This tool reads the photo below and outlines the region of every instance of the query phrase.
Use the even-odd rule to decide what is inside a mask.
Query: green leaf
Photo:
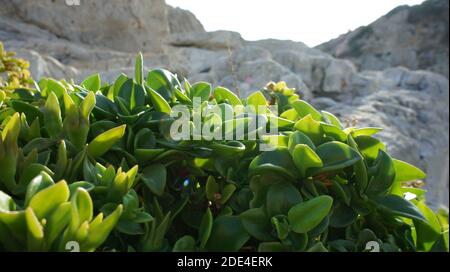
[[[206,101],[208,101],[211,94],[211,84],[210,84],[206,82],[197,82],[191,86],[191,100],[192,100],[197,97],[201,98],[201,102]]]
[[[312,150],[315,150],[316,147],[309,137],[307,136],[303,133],[299,131],[294,131],[289,137],[288,150],[292,153],[296,145],[300,144],[304,144],[309,146]]]
[[[323,131],[326,136],[329,137],[333,138],[335,140],[345,142],[347,141],[347,134],[340,128],[334,125],[322,122],[320,123]]]
[[[425,218],[418,208],[413,204],[403,198],[396,195],[386,195],[375,198],[375,202],[377,203],[379,208],[391,214],[408,218],[426,222]]]
[[[365,127],[367,128],[363,128],[355,129],[351,131],[351,135],[354,137],[363,136],[371,136],[381,131],[382,130],[381,128],[371,127]]]
[[[236,187],[235,185],[230,183],[230,184],[225,185],[221,193],[220,204],[225,204],[231,197],[236,189]]]
[[[209,239],[212,230],[213,224],[213,216],[210,209],[208,208],[203,216],[200,224],[198,236],[200,241],[200,248],[203,249],[206,245]]]
[[[271,221],[274,228],[277,234],[277,237],[281,240],[285,240],[288,236],[290,232],[290,226],[288,221],[287,216],[283,215],[279,215],[271,218]]]
[[[370,195],[375,195],[385,193],[392,185],[394,181],[396,173],[394,164],[392,159],[387,153],[382,150],[379,150],[379,154],[374,164],[375,173],[373,177],[370,181],[366,192]]]
[[[293,231],[297,233],[305,233],[311,230],[319,224],[327,216],[330,211],[332,206],[333,200],[330,196],[323,195],[304,202],[298,204],[291,208],[288,213],[288,218],[291,225]]]
[[[266,151],[254,158],[250,164],[249,169],[250,174],[253,175],[268,173],[277,173],[282,175],[291,179],[295,179],[296,176],[295,171],[295,166],[287,148],[278,147],[278,148],[272,151]]]
[[[77,223],[78,226],[84,222],[86,221],[90,222],[92,220],[93,216],[93,203],[91,198],[88,192],[83,188],[79,187],[75,192],[73,196],[71,197],[72,209],[74,213],[72,220],[74,220],[73,223]]]
[[[123,205],[118,205],[116,209],[106,218],[102,221],[98,220],[98,223],[94,224],[96,221],[95,219],[91,222],[89,231],[89,235],[85,241],[81,244],[81,248],[86,251],[92,251],[103,243],[108,237],[110,233],[116,225],[122,213],[123,209]]]
[[[84,86],[86,89],[90,91],[95,92],[99,90],[101,86],[101,81],[100,76],[98,73],[89,76],[85,79],[82,81],[81,86]]]
[[[343,204],[344,203],[338,203],[333,209],[329,224],[333,227],[336,228],[344,228],[350,225],[356,221],[358,217],[358,215],[353,209],[348,206]]]
[[[318,111],[312,106],[307,102],[302,100],[298,100],[292,103],[293,108],[297,111],[297,112],[301,118],[303,118],[309,115],[311,115],[312,119],[317,120],[315,121],[320,121],[322,120],[322,116],[320,112]]]
[[[195,251],[195,240],[192,236],[186,235],[176,241],[172,251],[175,252],[191,252]]]
[[[292,152],[293,161],[297,168],[300,174],[303,178],[307,177],[307,174],[308,170],[321,167],[323,166],[323,163],[321,159],[308,145],[302,144],[297,144]]]
[[[356,186],[360,194],[364,192],[365,192],[366,189],[369,183],[368,178],[367,168],[362,154],[359,153],[358,145],[356,143],[351,135],[349,135],[347,140],[350,147],[354,148],[357,151],[361,158],[361,160],[356,163],[355,164],[353,168],[354,170],[355,176]]]
[[[44,109],[44,122],[47,133],[49,134],[51,138],[57,138],[60,134],[62,131],[62,123],[61,112],[59,102],[57,97],[54,92],[50,93],[46,101]]]
[[[170,114],[171,110],[171,108],[167,101],[157,92],[150,87],[148,86],[146,86],[147,93],[149,94],[153,106],[156,110],[156,111],[165,113]]]
[[[315,145],[320,145],[324,140],[324,136],[322,128],[319,121],[314,120],[314,119],[309,113],[308,115],[304,117],[295,123],[294,128],[303,133],[310,138]]]
[[[167,177],[166,169],[164,165],[157,163],[159,164],[154,164],[144,168],[141,177],[141,179],[148,188],[155,194],[159,196],[163,194],[166,184],[166,175]]]
[[[174,94],[174,88],[180,85],[175,75],[168,71],[163,69],[156,69],[149,72],[147,76],[146,83],[151,89],[156,91],[160,96],[167,101],[171,100]]]
[[[283,181],[278,183],[271,185],[268,189],[266,197],[266,204],[267,216],[270,218],[276,215],[285,214],[288,212],[291,207],[301,202],[302,202],[302,197],[299,192],[297,188],[289,182],[285,181],[284,183]]]
[[[54,93],[57,98],[59,99],[63,97],[63,95],[66,91],[66,90],[63,84],[60,82],[53,79],[48,79],[47,86],[47,90],[46,94],[48,98],[52,92],[53,93]]]
[[[369,164],[373,162],[378,156],[380,150],[386,151],[386,148],[384,144],[379,140],[373,137],[369,136],[362,135],[354,138],[355,141],[358,146],[359,150],[364,157],[365,157]]]
[[[235,252],[242,248],[249,239],[250,238],[244,228],[239,217],[235,216],[230,216],[226,215],[217,218],[214,222],[212,232],[207,244],[206,249],[210,251],[231,252]]]
[[[71,217],[71,202],[64,202],[59,205],[47,218],[47,222],[45,226],[45,235],[48,246],[49,244],[50,246],[68,225],[70,221]]]
[[[414,224],[417,235],[417,249],[425,251],[430,251],[436,241],[440,238],[441,230],[441,225],[436,215],[431,208],[428,207],[423,201],[419,201],[416,205],[421,212],[425,216],[426,222],[418,220],[414,220]]]
[[[216,182],[214,177],[213,176],[209,176],[206,183],[205,187],[205,191],[207,199],[210,201],[214,202],[216,198],[216,194],[219,193],[220,188],[218,183]]]
[[[272,228],[270,224],[269,217],[267,217],[263,208],[253,208],[245,211],[239,215],[242,225],[248,234],[257,239],[263,241],[270,241],[274,238],[271,234]]]
[[[14,211],[16,207],[16,206],[13,199],[8,195],[1,191],[0,192],[0,212],[1,210],[6,211]]]
[[[29,251],[42,251],[43,247],[44,233],[42,224],[39,221],[32,208],[27,208],[25,211],[25,216],[27,228],[27,247]]]
[[[258,252],[285,252],[289,251],[288,247],[287,247],[283,244],[279,242],[262,242],[264,243],[260,243],[258,247]]]
[[[135,79],[138,84],[141,85],[143,84],[143,79],[144,81],[143,74],[143,56],[141,52],[139,52],[136,57],[135,62]]]
[[[102,156],[104,154],[122,138],[124,134],[126,129],[126,125],[121,125],[121,126],[111,129],[99,135],[88,144],[87,150],[89,154],[95,158]]]
[[[400,160],[394,159],[393,158],[393,162],[395,170],[396,175],[395,176],[395,182],[403,182],[408,181],[421,180],[426,178],[426,174],[423,171],[416,167],[406,162]]]
[[[257,92],[254,92],[247,97],[247,105],[251,105],[254,106],[256,111],[254,112],[259,112],[258,109],[259,106],[267,106],[267,101],[264,95],[259,91],[255,91]]]
[[[26,193],[25,198],[25,206],[28,206],[30,201],[33,197],[36,194],[40,191],[44,189],[53,185],[54,185],[54,182],[51,177],[49,172],[43,171],[39,171],[37,174],[33,173],[34,174],[29,177],[34,177],[27,185]]]
[[[328,252],[328,249],[324,246],[322,242],[319,242],[315,244],[308,249],[307,252]]]
[[[321,173],[342,169],[346,167],[350,166],[361,160],[361,158],[357,151],[345,144],[337,141],[333,141],[320,145],[316,150],[316,154],[319,156],[323,163],[323,167],[311,171],[311,174],[314,175]]]
[[[343,126],[339,119],[336,116],[329,112],[325,111],[321,111],[321,112],[323,119],[325,119],[326,122],[337,127],[341,129],[343,128]]]
[[[67,201],[69,198],[69,189],[67,184],[64,180],[55,184],[40,191],[33,196],[30,201],[28,207],[31,207],[38,218],[40,219],[44,218],[52,211],[62,203]]]
[[[216,87],[214,91],[214,97],[217,101],[219,103],[227,101],[227,102],[233,106],[242,105],[242,103],[239,98],[236,94],[232,92],[228,89],[224,87],[222,87],[218,86],[220,87]]]

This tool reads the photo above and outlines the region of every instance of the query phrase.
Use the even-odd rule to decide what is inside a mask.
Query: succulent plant
[[[176,75],[164,69],[151,70],[144,76],[141,54],[136,57],[136,72],[134,78],[121,74],[113,84],[102,82],[98,74],[92,75],[79,84],[43,78],[25,92],[18,91],[5,100],[0,109],[0,250],[47,250],[64,251],[68,242],[76,242],[83,251],[103,250],[136,251],[364,251],[369,242],[378,243],[381,251],[448,251],[448,214],[436,213],[425,204],[425,190],[408,186],[407,182],[425,178],[425,173],[412,165],[390,157],[386,146],[374,135],[382,129],[369,127],[345,127],[333,113],[317,110],[282,82],[273,83],[243,99],[224,87],[212,88],[210,83],[200,82],[191,85],[186,79],[182,84]],[[179,125],[189,129],[187,138],[174,139],[169,132],[180,119]],[[256,110],[233,114],[229,120],[222,111],[231,108],[244,109],[254,105]],[[173,112],[182,105],[190,116],[185,120]],[[215,130],[205,134],[197,122]],[[275,126],[275,134],[258,133]],[[253,120],[263,120],[264,125],[252,127]],[[228,124],[243,124],[244,129],[239,131]],[[261,150],[261,145],[271,145],[271,150]],[[235,139],[240,132],[243,138]],[[214,134],[223,138],[208,137]]]

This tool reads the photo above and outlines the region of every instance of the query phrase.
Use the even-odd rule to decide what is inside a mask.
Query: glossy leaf
[[[294,206],[289,210],[288,214],[288,218],[290,222],[293,231],[299,233],[305,233],[311,230],[319,224],[328,214],[331,208],[333,201],[332,197],[326,196],[320,196],[310,200],[300,203]]]

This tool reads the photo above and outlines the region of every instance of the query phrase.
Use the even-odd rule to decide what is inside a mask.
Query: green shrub
[[[6,98],[6,97],[12,95],[12,91],[21,88],[27,88],[32,84],[32,80],[30,74],[28,70],[30,64],[25,60],[20,58],[16,58],[14,52],[9,52],[5,51],[2,43],[0,41],[0,107]],[[16,92],[21,92],[20,90]]]
[[[243,100],[223,87],[212,88],[209,83],[181,84],[175,75],[163,69],[151,70],[144,79],[142,68],[142,56],[138,54],[134,79],[121,74],[113,84],[102,82],[99,75],[92,75],[78,85],[46,78],[42,79],[28,92],[14,92],[0,109],[0,250],[45,250],[65,251],[68,242],[76,242],[82,251],[241,251],[364,251],[369,241],[379,243],[381,251],[448,251],[448,216],[434,212],[425,205],[424,190],[405,186],[406,182],[425,178],[425,174],[414,166],[391,157],[383,143],[374,136],[380,128],[344,128],[338,118],[329,112],[319,111],[303,100],[283,83],[272,83]],[[185,105],[192,116],[180,123],[192,129],[189,136],[196,137],[196,118],[216,128],[225,128],[222,135],[236,135],[236,130],[227,130],[225,116],[211,112],[203,116],[196,109],[196,97],[200,98],[200,109],[278,105],[277,110],[269,107],[237,116],[231,123],[245,123],[245,136],[255,132],[249,124],[256,118],[268,121],[267,127],[276,126],[278,132],[274,135],[258,135],[257,139],[229,140],[186,139],[176,140],[166,136],[178,119],[170,113],[178,106]],[[273,150],[261,151],[263,144],[272,144]]]

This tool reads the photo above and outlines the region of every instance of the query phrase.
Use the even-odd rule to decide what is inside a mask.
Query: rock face
[[[296,88],[303,98],[320,108],[335,113],[350,123],[356,120],[359,126],[372,126],[385,128],[378,136],[386,141],[388,149],[395,157],[421,166],[428,174],[427,184],[429,201],[436,207],[441,204],[448,205],[448,178],[449,80],[444,76],[417,68],[446,73],[439,68],[443,61],[448,61],[448,41],[446,48],[437,37],[407,47],[401,38],[392,39],[384,38],[383,46],[369,35],[367,43],[351,33],[319,47],[331,52],[334,44],[340,44],[342,54],[333,54],[347,59],[337,58],[316,48],[310,48],[300,42],[274,40],[246,41],[238,33],[226,31],[205,32],[200,23],[191,12],[166,6],[163,0],[136,1],[98,1],[80,0],[80,6],[67,6],[49,1],[38,1],[0,0],[0,39],[8,50],[17,51],[20,56],[30,60],[32,75],[36,78],[49,76],[80,81],[89,74],[99,71],[104,81],[112,81],[122,72],[132,75],[134,56],[137,51],[142,51],[147,68],[166,68],[177,73],[180,79],[188,78],[191,83],[203,80],[227,87],[243,96],[262,87],[269,81],[286,81],[289,86]],[[411,23],[404,21],[411,16],[410,8],[403,7],[375,22],[372,27],[379,33],[392,36],[411,28]],[[391,57],[377,57],[376,49],[391,51]],[[407,66],[403,61],[413,61],[409,68],[394,67],[399,64]],[[442,33],[437,22],[433,26],[433,33]],[[357,46],[349,49],[348,44],[354,38]],[[420,61],[427,54],[429,62]],[[427,4],[441,3],[432,1]]]
[[[95,46],[102,46],[118,50],[133,52],[140,50],[160,50],[162,42],[169,33],[165,0],[151,0],[147,1],[133,0],[124,1],[120,0],[81,0],[79,5],[69,5],[64,1],[46,0],[34,1],[12,0],[0,0],[0,6],[7,6],[14,11],[1,16],[11,16],[40,27],[59,37],[77,42]]]
[[[420,5],[414,6],[400,6],[371,24],[357,29],[316,47],[337,57],[352,60],[361,70],[380,70],[395,66],[402,66],[412,69],[430,70],[442,74],[448,78],[449,74],[449,0],[428,0]]]
[[[169,27],[170,33],[174,33],[197,32],[205,32],[204,28],[200,21],[196,18],[194,14],[189,11],[176,7],[167,6],[167,14],[169,23]]]

